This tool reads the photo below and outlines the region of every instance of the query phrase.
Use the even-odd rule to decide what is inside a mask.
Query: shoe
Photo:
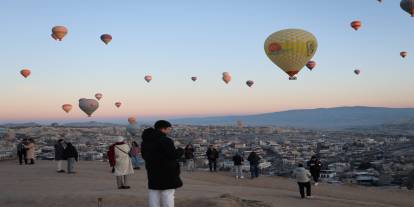
[[[130,189],[132,187],[128,186],[123,186],[123,189]]]
[[[239,179],[238,175],[237,177],[236,175],[236,179]]]
[[[318,186],[319,185],[317,181],[315,184],[314,182],[314,186]]]
[[[244,176],[239,177],[242,179],[244,179]]]
[[[60,170],[56,172],[60,173],[65,173],[67,171],[63,170]]]
[[[306,196],[306,199],[313,199],[313,196]]]

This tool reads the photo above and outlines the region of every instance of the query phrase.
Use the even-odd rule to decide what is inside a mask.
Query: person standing
[[[174,141],[168,137],[172,130],[172,125],[168,121],[160,120],[155,123],[153,128],[148,128],[143,131],[141,149],[143,160],[144,158],[147,172],[149,195],[149,207],[174,207],[175,189],[182,187],[183,183],[180,177],[180,169],[178,160],[184,153],[184,149],[177,149],[174,145]]]
[[[208,159],[210,172],[217,172],[217,159],[219,158],[219,154],[217,150],[213,145],[209,145],[209,147],[206,153],[207,159]]]
[[[133,140],[132,145],[130,152],[133,168],[134,169],[139,170],[140,168],[141,161],[140,156],[140,148],[136,141],[134,141]]]
[[[306,189],[306,198],[311,198],[311,187],[310,180],[312,176],[310,172],[304,168],[303,164],[299,164],[298,166],[299,167],[295,169],[293,175],[296,179],[299,187],[300,194],[302,199],[305,198],[305,187]]]
[[[28,140],[24,139],[17,145],[17,152],[19,159],[19,164],[22,165],[23,163],[24,160],[25,164],[27,164],[27,156],[26,158],[27,153],[25,147],[25,142]]]
[[[315,183],[313,184],[316,186],[318,185],[319,177],[320,177],[320,173],[322,165],[320,161],[319,160],[316,155],[313,155],[308,163],[308,167]]]
[[[64,150],[64,159],[67,159],[67,172],[68,174],[72,174],[77,173],[74,171],[75,161],[77,162],[78,160],[78,153],[75,147],[69,142]]]
[[[30,140],[29,138],[27,143],[26,141],[25,147],[27,155],[25,156],[27,156],[25,160],[25,163],[27,163],[29,159],[30,161],[30,165],[36,164],[35,163],[34,161],[35,157],[35,146],[34,139],[30,138]]]
[[[244,159],[240,154],[240,153],[237,152],[233,158],[234,165],[235,171],[236,179],[242,179],[244,178],[243,173],[243,168],[242,170]]]
[[[112,168],[113,173],[116,177],[118,189],[130,189],[130,186],[128,186],[128,176],[132,174],[134,174],[132,163],[130,156],[130,148],[126,142],[125,141],[124,137],[120,136],[119,136],[117,137],[116,138],[116,142],[110,146],[108,154],[110,164]]]
[[[261,159],[254,150],[249,154],[248,159],[248,160],[250,164],[251,179],[253,179],[259,177],[259,164]]]
[[[57,172],[59,173],[63,173],[66,171],[62,169],[62,165],[64,160],[64,151],[65,149],[63,145],[64,144],[64,140],[60,138],[54,146],[55,154],[55,160],[57,163]]]
[[[185,147],[184,151],[185,157],[185,162],[187,165],[187,171],[194,171],[195,167],[194,153],[194,149],[192,145],[190,144],[189,144]]]

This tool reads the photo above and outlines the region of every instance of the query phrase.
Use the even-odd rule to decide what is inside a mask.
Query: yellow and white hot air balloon
[[[293,79],[314,55],[317,49],[318,45],[317,40],[314,35],[304,30],[300,29],[286,29],[274,33],[269,36],[266,40],[264,44],[264,48],[265,52],[269,59],[286,73],[288,74],[291,79]]]

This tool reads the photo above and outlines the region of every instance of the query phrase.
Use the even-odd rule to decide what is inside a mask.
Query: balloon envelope
[[[108,44],[110,41],[111,43],[112,37],[110,34],[104,34],[100,36],[100,39],[106,44]]]
[[[402,9],[408,13],[413,17],[414,17],[414,0],[402,0],[400,3],[400,5],[401,9]]]
[[[144,77],[145,81],[149,83],[152,79],[152,76],[150,75],[148,75]]]
[[[269,36],[266,40],[264,44],[264,48],[265,52],[269,59],[291,77],[292,77],[298,73],[314,55],[317,49],[318,45],[317,40],[314,35],[304,30],[300,29],[286,29],[274,33]]]
[[[136,124],[137,121],[135,117],[129,117],[128,120],[129,123],[132,124]]]
[[[60,41],[65,37],[68,32],[67,28],[63,26],[56,26],[52,28],[52,38],[56,39]]]
[[[357,70],[354,70],[354,73],[357,75],[359,75],[361,71],[359,69],[355,69]]]
[[[63,106],[62,104],[62,109],[67,113],[69,113],[71,111],[72,107],[72,105],[70,104],[64,104]]]
[[[87,99],[83,98],[79,100],[79,108],[89,116],[89,117],[97,110],[99,106],[99,102],[97,100],[93,99]]]
[[[223,72],[223,76],[222,79],[227,85],[232,79],[232,78],[230,74],[231,73],[225,72]]]
[[[250,87],[252,87],[254,83],[255,82],[251,80],[247,80],[249,81],[246,81],[246,84]]]
[[[103,96],[103,94],[101,93],[97,93],[96,92],[95,97],[97,100],[101,100]]]
[[[116,102],[115,105],[118,109],[122,104],[121,102]]]
[[[311,60],[312,61],[308,61],[308,63],[306,65],[309,70],[311,70],[316,66],[316,62]]]
[[[361,21],[357,20],[352,22],[351,21],[351,26],[354,30],[358,30],[362,25]]]
[[[24,69],[20,71],[20,74],[25,78],[27,78],[29,75],[30,77],[31,71],[28,69]]]
[[[197,77],[191,77],[191,80],[195,82],[197,79]]]
[[[402,51],[401,53],[400,51],[400,56],[404,58],[408,55],[408,53],[404,51]]]

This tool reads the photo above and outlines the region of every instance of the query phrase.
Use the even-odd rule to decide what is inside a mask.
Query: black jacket
[[[73,158],[75,158],[76,161],[78,161],[78,153],[76,149],[73,145],[69,144],[68,144],[66,148],[64,150],[64,159]]]
[[[248,162],[249,161],[251,166],[254,166],[259,165],[259,162],[261,158],[255,153],[253,152],[251,153],[250,154],[248,158]]]
[[[310,160],[308,163],[308,165],[310,172],[318,172],[320,171],[322,166],[321,162],[317,159],[312,159],[314,160]]]
[[[185,159],[193,159],[194,157],[194,148],[190,148],[186,147],[185,150]]]
[[[206,155],[209,161],[215,161],[219,158],[219,154],[217,150],[215,149],[211,149],[209,148],[206,153]]]
[[[175,189],[183,186],[182,180],[180,178],[180,168],[177,159],[183,155],[183,150],[178,150],[175,148],[173,140],[169,138],[164,134],[158,130],[151,128],[149,128],[144,130],[142,137],[141,151],[143,159],[145,160],[145,164],[147,172],[148,182],[148,188],[154,190],[160,190]]]
[[[63,144],[57,143],[54,145],[55,153],[55,160],[64,160],[64,147],[61,145]]]
[[[233,158],[234,165],[238,166],[241,165],[242,165],[242,163],[244,160],[245,159],[241,156],[237,154],[237,156],[236,154]]]

